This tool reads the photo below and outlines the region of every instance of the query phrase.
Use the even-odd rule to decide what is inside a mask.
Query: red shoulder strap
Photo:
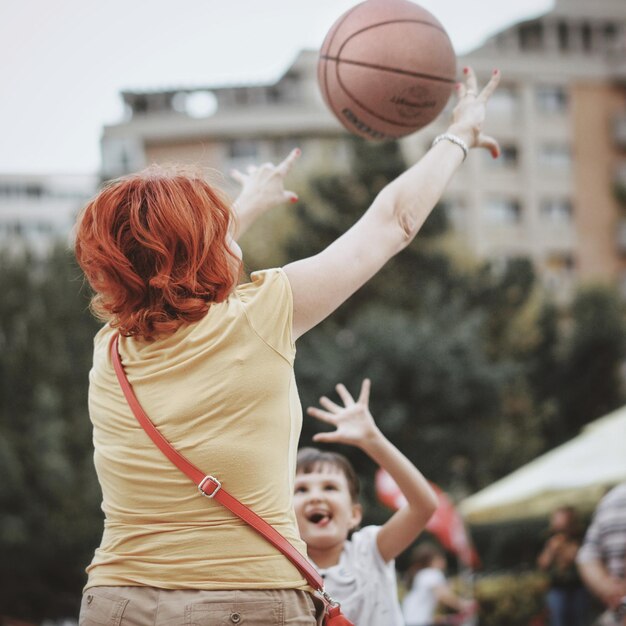
[[[140,405],[125,374],[118,350],[118,337],[117,333],[110,343],[110,353],[117,378],[128,403],[137,420],[155,444],[172,463],[195,483],[202,495],[214,499],[252,527],[291,561],[312,587],[324,594],[322,578],[305,557],[286,539],[268,523],[226,491],[217,478],[205,474],[175,449],[156,428]]]

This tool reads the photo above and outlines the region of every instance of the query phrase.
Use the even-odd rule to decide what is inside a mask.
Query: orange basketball
[[[344,13],[331,28],[322,45],[318,66],[318,80],[325,102],[337,118],[350,132],[370,140],[395,139],[412,133],[433,121],[446,105],[456,80],[456,58],[450,39],[440,22],[427,10],[408,0],[366,0]]]

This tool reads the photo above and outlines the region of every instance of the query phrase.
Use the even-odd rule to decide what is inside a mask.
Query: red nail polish
[[[301,150],[300,148],[296,148],[295,151],[296,155],[300,156],[301,154]]]
[[[298,202],[298,198],[296,197],[292,197],[290,200],[291,203],[295,203]]]
[[[494,69],[493,71],[493,75],[497,75],[499,74],[499,70],[498,69]]]
[[[466,75],[469,71],[469,68],[468,67],[464,67],[463,71]]]

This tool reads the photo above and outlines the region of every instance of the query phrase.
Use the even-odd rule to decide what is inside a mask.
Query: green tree
[[[303,405],[312,404],[340,380],[355,390],[364,375],[373,377],[373,406],[384,430],[429,476],[446,487],[457,479],[449,461],[460,458],[470,461],[460,466],[472,469],[464,478],[469,488],[476,488],[509,472],[535,456],[577,434],[582,425],[623,403],[620,368],[625,356],[623,311],[616,295],[601,289],[581,292],[570,310],[560,310],[545,297],[528,259],[511,259],[502,264],[469,262],[463,267],[446,252],[446,213],[439,207],[432,213],[415,241],[327,320],[300,340],[296,368]],[[331,173],[313,178],[295,215],[297,226],[287,249],[288,260],[316,254],[347,230],[364,213],[382,187],[406,169],[397,143],[372,144],[355,139],[350,173]],[[358,468],[371,477],[373,468],[358,454],[346,448]],[[306,418],[303,433],[304,444],[322,426]]]
[[[565,343],[559,397],[561,424],[561,430],[566,436],[576,432],[587,423],[619,407],[624,401],[620,370],[626,355],[626,331],[621,304],[615,292],[605,287],[600,286],[587,288],[579,292],[573,303],[571,311],[572,331]]]
[[[58,247],[49,258],[3,256],[0,263],[0,393],[0,506],[3,513],[0,519],[0,605],[2,613],[33,620],[77,614],[80,590],[85,581],[84,569],[90,559],[101,532],[100,495],[93,468],[90,424],[87,412],[87,375],[91,363],[92,341],[97,325],[88,313],[81,274],[68,251]]]
[[[340,380],[355,390],[365,374],[373,379],[372,406],[386,434],[431,478],[445,486],[452,481],[450,460],[460,456],[471,460],[472,473],[465,478],[473,489],[509,469],[517,459],[527,460],[518,435],[524,428],[526,413],[514,421],[506,419],[505,399],[515,393],[529,397],[529,391],[514,383],[523,378],[524,368],[515,359],[523,350],[512,327],[519,310],[525,307],[535,293],[536,281],[528,261],[512,261],[499,273],[486,264],[473,269],[459,268],[441,244],[447,227],[444,211],[438,208],[431,214],[416,240],[326,321],[299,341],[296,371],[304,406],[315,403],[319,394],[332,392],[332,386]],[[311,180],[311,191],[296,212],[298,226],[287,250],[290,260],[316,253],[343,233],[361,216],[384,185],[406,169],[397,143],[373,144],[355,140],[350,174],[329,174]],[[349,449],[342,450],[371,478],[373,469],[364,457]],[[304,444],[320,426],[306,418],[303,433]],[[484,450],[503,449],[502,462],[494,462],[494,454],[484,455]],[[509,440],[502,442],[503,427],[508,427]]]

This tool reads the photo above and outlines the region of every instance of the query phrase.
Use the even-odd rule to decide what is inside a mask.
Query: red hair
[[[211,303],[223,301],[235,287],[241,272],[241,261],[229,246],[229,229],[233,215],[229,207],[216,191],[199,175],[153,166],[144,171],[112,181],[83,209],[78,221],[76,239],[76,257],[95,293],[91,303],[92,310],[97,317],[117,328],[124,335],[153,339],[156,335],[172,333],[184,323],[197,321],[206,314]]]

